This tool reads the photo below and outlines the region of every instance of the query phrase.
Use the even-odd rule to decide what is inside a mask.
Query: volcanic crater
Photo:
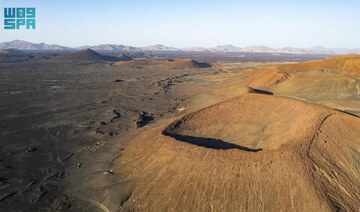
[[[312,116],[306,115],[306,111],[301,108],[300,103],[290,99],[285,100],[280,98],[274,103],[274,97],[267,97],[266,95],[254,94],[247,95],[249,96],[232,98],[226,101],[215,104],[184,116],[180,119],[173,122],[164,129],[163,134],[184,142],[190,143],[208,148],[219,149],[238,149],[253,152],[269,149],[277,149],[290,143],[295,140],[298,135],[297,133],[292,133],[288,136],[288,132],[292,132],[297,131],[299,124],[304,122],[311,123],[315,122]],[[306,104],[302,104],[306,109]]]

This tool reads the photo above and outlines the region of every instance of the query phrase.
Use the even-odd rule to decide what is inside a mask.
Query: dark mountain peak
[[[57,60],[72,61],[79,61],[96,62],[115,61],[125,61],[133,59],[131,58],[126,56],[119,57],[115,57],[101,54],[89,48],[85,48],[87,49],[77,51],[77,52],[65,54],[62,54],[56,57]]]

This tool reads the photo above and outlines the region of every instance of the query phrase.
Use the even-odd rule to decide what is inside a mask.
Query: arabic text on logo
[[[36,27],[36,19],[35,21],[36,15],[35,8],[4,8],[4,29],[19,29],[23,28],[30,29],[35,29]]]

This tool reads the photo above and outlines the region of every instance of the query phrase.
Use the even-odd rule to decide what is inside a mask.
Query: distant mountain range
[[[43,43],[33,43],[25,41],[17,40],[12,41],[0,43],[0,49],[15,49],[31,51],[75,51],[85,49],[90,49],[98,51],[119,52],[143,52],[170,51],[187,52],[191,51],[196,52],[243,52],[266,53],[276,53],[303,54],[360,54],[360,48],[356,49],[340,48],[326,48],[322,46],[317,46],[309,48],[295,48],[291,47],[277,48],[272,48],[264,46],[260,46],[238,47],[231,45],[224,45],[211,48],[199,47],[193,47],[180,49],[172,47],[165,46],[161,44],[143,47],[136,47],[124,45],[108,44],[104,44],[92,46],[84,46],[73,48],[53,44],[51,45]]]
[[[23,41],[19,40],[15,40],[13,41],[0,43],[0,48],[5,49],[10,49],[29,50],[34,50],[53,51],[65,51],[73,49],[71,48],[58,45],[50,45],[43,43],[38,43],[40,44]]]
[[[129,46],[124,45],[106,44],[101,44],[103,45],[91,46],[83,46],[76,48],[74,48],[74,50],[91,49],[97,51],[115,51],[113,52],[119,51],[117,52],[124,51],[141,51],[141,48]],[[1,45],[0,43],[0,47],[1,49]]]

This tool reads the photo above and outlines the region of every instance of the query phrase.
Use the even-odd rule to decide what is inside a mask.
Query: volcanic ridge
[[[82,50],[72,53],[64,54],[58,55],[60,56],[55,57],[55,60],[69,61],[80,61],[97,62],[101,62],[110,61],[114,62],[119,61],[128,61],[133,59],[125,55],[120,55],[119,57],[115,57],[106,55],[100,54],[90,49],[84,49],[86,50]]]
[[[211,67],[211,65],[207,63],[203,62],[198,62],[192,59],[181,59],[179,60],[167,60],[163,61],[143,60],[122,61],[115,63],[115,65],[122,66],[161,66],[171,68],[207,68]]]

